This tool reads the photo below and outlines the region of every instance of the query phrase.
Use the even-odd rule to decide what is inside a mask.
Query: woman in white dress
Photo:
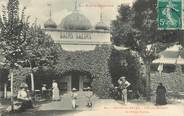
[[[60,100],[59,90],[57,82],[54,80],[53,79],[52,88],[52,100],[56,101],[54,100]]]
[[[78,90],[75,88],[74,89],[73,87],[71,96],[72,98],[72,108],[75,109],[77,108],[77,104],[76,103],[77,97],[78,95],[76,91]]]

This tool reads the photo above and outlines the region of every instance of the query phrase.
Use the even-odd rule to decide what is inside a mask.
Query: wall
[[[178,72],[168,73],[164,73],[162,74],[162,78],[161,78],[159,73],[157,72],[155,72],[151,74],[151,78],[152,90],[155,91],[157,86],[159,82],[162,82],[165,87],[166,87],[167,91],[180,92],[184,92],[184,74]]]
[[[91,51],[81,51],[71,52],[63,50],[61,50],[61,52],[59,55],[59,59],[58,59],[56,64],[55,69],[57,73],[62,75],[63,74],[66,72],[71,71],[82,71],[90,73],[92,77],[93,82],[92,83],[92,88],[96,95],[100,97],[101,98],[109,98],[110,96],[110,89],[112,86],[112,82],[110,73],[109,68],[108,61],[109,63],[112,47],[111,45],[102,45],[96,47],[95,50]]]

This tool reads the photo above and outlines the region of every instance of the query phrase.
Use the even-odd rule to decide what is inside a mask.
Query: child
[[[41,87],[42,91],[42,96],[45,100],[47,97],[47,91],[46,84],[43,84],[42,89]]]
[[[86,96],[88,100],[87,101],[87,105],[86,106],[90,108],[92,108],[92,102],[93,92],[92,92],[90,87],[88,87],[85,95]]]
[[[76,104],[77,95],[78,96],[76,91],[78,90],[75,88],[73,88],[72,91],[72,96],[71,94],[72,100],[72,108],[75,109],[76,109],[77,105]]]

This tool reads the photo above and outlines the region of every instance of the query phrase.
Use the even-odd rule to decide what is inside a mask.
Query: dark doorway
[[[61,84],[58,84],[63,86],[59,88],[63,88],[61,89],[66,88],[62,91],[70,91],[74,88],[75,88],[79,91],[83,91],[84,90],[88,87],[91,87],[91,83],[92,79],[91,78],[91,74],[88,72],[83,71],[71,70],[72,71],[68,71],[63,74],[58,82]]]
[[[72,75],[72,79],[71,83],[72,81],[71,85],[72,83],[72,88],[77,88],[75,89],[79,90],[79,75],[75,73],[73,73]]]

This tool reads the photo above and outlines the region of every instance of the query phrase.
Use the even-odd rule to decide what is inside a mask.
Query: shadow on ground
[[[73,116],[74,113],[77,113],[82,111],[67,110],[62,110],[64,111],[60,110],[61,111],[54,110],[50,110],[52,111],[32,111],[18,112],[6,112],[2,113],[2,115],[0,116],[63,116],[61,115]]]

